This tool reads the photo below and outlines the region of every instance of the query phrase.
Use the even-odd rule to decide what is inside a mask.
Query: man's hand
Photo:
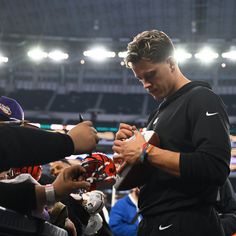
[[[87,171],[80,165],[76,165],[64,169],[57,177],[55,181],[52,184],[54,188],[55,193],[55,197],[57,201],[61,200],[64,197],[77,190],[82,188],[89,189],[90,187],[90,183],[86,181],[84,181],[83,174]]]
[[[117,131],[115,139],[118,140],[124,140],[130,138],[132,135],[133,137],[134,131],[135,129],[136,131],[136,127],[134,126],[129,125],[124,123],[120,123],[118,133]]]
[[[146,142],[142,134],[138,131],[134,131],[134,137],[127,140],[121,141],[123,140],[115,140],[114,143],[113,148],[112,146],[113,151],[117,153],[113,158],[116,159],[120,160],[121,159],[129,164],[134,164],[139,162],[140,160],[140,156],[142,152],[142,147],[145,142]]]
[[[72,139],[74,144],[75,153],[79,154],[84,153],[89,153],[96,148],[96,144],[98,143],[99,139],[97,135],[97,132],[93,126],[92,128],[92,122],[88,121],[85,121],[78,124],[67,133]]]

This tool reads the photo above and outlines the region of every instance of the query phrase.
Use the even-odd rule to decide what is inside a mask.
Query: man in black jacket
[[[142,32],[129,44],[126,60],[126,65],[133,70],[135,76],[142,84],[145,90],[157,100],[163,100],[158,109],[151,114],[148,121],[147,129],[156,131],[160,139],[159,147],[148,144],[139,131],[134,130],[134,126],[122,123],[117,133],[113,148],[117,154],[117,159],[122,159],[129,164],[134,164],[142,162],[150,168],[148,181],[140,188],[139,207],[143,218],[139,226],[138,236],[152,235],[190,235],[195,236],[224,235],[222,226],[214,206],[219,186],[223,185],[229,173],[230,150],[229,129],[229,122],[222,99],[213,92],[208,84],[201,82],[192,82],[182,74],[174,57],[174,47],[169,37],[163,32],[156,30]],[[133,135],[134,138],[124,141]]]
[[[14,99],[2,96],[0,99],[0,128],[0,171],[7,170],[12,167],[21,167],[25,166],[43,164],[62,159],[65,157],[73,154],[88,153],[95,149],[98,138],[96,130],[92,127],[92,123],[87,120],[77,125],[66,134],[48,132],[43,130],[16,126],[16,124],[24,123],[24,113],[20,105]],[[51,204],[56,201],[60,200],[65,196],[79,188],[86,188],[91,185],[85,181],[81,177],[85,170],[82,166],[74,166],[65,171],[55,180],[51,186],[36,185],[27,181],[11,184],[4,182],[0,182],[0,187],[1,191],[0,198],[0,205],[24,213],[29,213],[33,210],[42,210],[45,204]],[[48,200],[53,202],[48,202]]]
[[[62,159],[73,154],[89,153],[96,148],[96,145],[98,141],[97,131],[92,127],[92,123],[89,121],[85,121],[80,123],[70,130],[67,134],[55,133],[42,130],[19,126],[19,124],[24,124],[24,113],[21,107],[17,101],[11,98],[0,96],[0,140],[1,138],[0,147],[0,171],[7,170],[12,167],[20,167],[30,165],[43,164]]]

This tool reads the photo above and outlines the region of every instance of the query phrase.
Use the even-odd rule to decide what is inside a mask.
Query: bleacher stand
[[[144,96],[143,94],[128,94],[108,93],[104,93],[103,96],[100,107],[99,108],[103,110],[108,114],[141,114],[142,112]]]
[[[147,110],[147,114],[150,114],[153,110],[158,108],[159,104],[161,103],[161,101],[157,101],[153,99],[150,95],[146,95],[148,96],[148,103]]]
[[[227,107],[227,111],[230,117],[231,116],[235,116],[236,114],[236,107],[235,103],[236,99],[236,95],[228,94],[223,94],[225,95],[220,95],[220,96],[226,105]]]
[[[83,93],[71,92],[67,94],[58,94],[55,99],[54,102],[51,107],[51,111],[72,112],[84,112],[89,108],[94,108],[95,105],[98,98],[99,93]]]
[[[42,118],[29,117],[27,118],[31,123],[35,123],[48,124],[62,124],[62,119],[56,118]],[[78,123],[77,121],[76,125]]]
[[[115,93],[93,92],[77,92],[73,91],[65,94],[53,94],[56,93],[52,90],[43,90],[39,89],[33,90],[23,89],[19,89],[15,91],[7,94],[7,96],[13,97],[21,103],[24,110],[35,111],[40,111],[63,112],[90,113],[91,110],[99,110],[106,114],[118,114],[131,115],[148,114],[152,111],[158,107],[161,101],[157,101],[153,99],[150,95],[144,94],[129,94]],[[230,94],[221,94],[220,96],[226,105],[229,116],[236,116],[236,107],[235,103],[236,99],[236,95]],[[62,122],[62,119],[52,119],[52,123],[58,123]],[[50,123],[51,118],[45,119],[45,123]],[[147,97],[147,102],[145,106],[145,103],[146,95]],[[42,118],[37,121],[42,123]],[[34,116],[34,123],[36,118]],[[2,94],[6,94],[3,91]]]
[[[8,95],[8,96],[13,98],[20,102],[25,110],[36,110],[34,111],[40,110],[44,110],[49,101],[53,94],[53,91],[51,90],[30,90],[20,89],[16,91],[9,94]]]

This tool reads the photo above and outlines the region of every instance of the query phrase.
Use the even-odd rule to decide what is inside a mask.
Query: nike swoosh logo
[[[160,231],[164,230],[172,226],[172,224],[165,226],[160,225],[159,228]]]
[[[218,114],[218,112],[213,113],[209,113],[207,110],[206,115],[207,116],[212,116]]]
[[[159,118],[160,117],[158,117],[154,120],[153,125],[156,124]]]

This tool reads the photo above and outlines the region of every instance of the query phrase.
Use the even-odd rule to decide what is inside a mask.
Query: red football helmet
[[[38,181],[40,179],[42,172],[42,166],[40,165],[35,165],[37,166],[32,166],[17,168],[11,168],[8,173],[8,175],[10,178],[14,178],[19,175],[22,174],[30,174],[34,179]]]
[[[106,182],[112,182],[116,175],[116,168],[114,163],[112,159],[108,157],[107,156],[106,154],[97,152],[91,154],[84,158],[81,164],[86,170],[86,172],[84,175],[85,179],[91,183]]]

